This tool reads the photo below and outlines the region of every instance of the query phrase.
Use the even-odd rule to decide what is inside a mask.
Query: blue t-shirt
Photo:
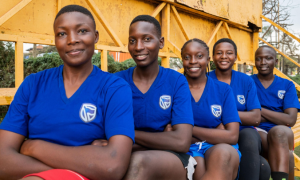
[[[221,122],[225,125],[232,122],[240,122],[240,120],[234,99],[233,95],[232,90],[228,84],[218,81],[207,76],[207,82],[205,88],[201,97],[197,103],[191,94],[191,99],[193,111],[194,119],[194,125],[199,127],[208,128],[216,128]]]
[[[236,71],[232,70],[232,74],[230,86],[232,88],[238,112],[239,111],[250,111],[254,109],[261,109],[261,107],[257,94],[257,92],[255,84],[251,77],[243,73]],[[217,77],[215,71],[216,70],[209,72],[209,76],[215,79],[217,79]],[[242,126],[241,124],[240,129],[241,130],[245,128],[253,128],[253,126]]]
[[[10,106],[6,116],[0,126],[1,129],[17,133],[25,136],[31,139],[39,139],[62,145],[71,146],[79,146],[91,144],[96,139],[108,139],[115,135],[124,135],[129,137],[134,141],[134,125],[131,92],[129,85],[122,79],[111,74],[101,71],[98,67],[94,66],[93,70],[76,92],[69,98],[66,97],[62,73],[63,66],[46,70],[28,76],[23,82],[19,88]]]
[[[147,92],[144,94],[136,87],[132,79],[133,75],[133,71],[135,67],[133,67],[126,70],[116,73],[116,75],[121,77],[125,79],[129,84],[131,86],[133,102],[133,110],[135,129],[148,132],[162,132],[167,124],[171,123],[172,126],[178,124],[189,124],[193,125],[194,123],[191,105],[191,100],[189,87],[186,78],[181,74],[171,69],[160,67],[159,72],[155,80]]]
[[[286,79],[279,77],[275,75],[275,77],[271,85],[266,89],[264,87],[261,83],[257,76],[257,74],[251,76],[256,84],[258,97],[261,104],[261,107],[264,108],[277,112],[284,112],[285,109],[291,108],[295,108],[300,109],[300,107],[295,86],[292,82]],[[268,131],[273,127],[277,125],[273,123],[268,121],[269,122],[264,122],[260,123],[259,128],[261,128],[267,131]]]

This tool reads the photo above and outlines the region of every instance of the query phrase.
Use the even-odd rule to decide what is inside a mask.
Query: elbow
[[[293,127],[296,123],[296,119],[294,120],[295,119],[292,119],[288,120],[288,121],[286,125],[289,127]]]
[[[185,139],[177,140],[177,144],[174,146],[176,146],[175,148],[176,152],[185,153],[187,153],[189,150],[191,143],[191,138],[187,138]]]
[[[239,134],[234,134],[236,135],[231,135],[229,140],[228,144],[234,145],[238,143]]]
[[[123,178],[127,170],[129,163],[126,164],[119,161],[115,161],[115,160],[109,163],[104,170],[104,172],[100,170],[99,169],[103,168],[103,163],[101,167],[101,165],[99,165],[99,168],[93,172],[97,172],[94,175],[93,179],[97,179],[101,180],[104,179],[115,180],[119,180]]]

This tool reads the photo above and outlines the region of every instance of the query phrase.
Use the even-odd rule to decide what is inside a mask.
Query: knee
[[[292,136],[293,134],[291,130],[290,128],[289,130],[289,128],[285,126],[278,125],[274,127],[269,131],[268,136],[268,141],[269,143],[273,143],[288,144],[288,138]]]
[[[131,157],[131,161],[129,167],[128,174],[131,176],[135,176],[133,177],[140,176],[142,172],[143,173],[146,168],[147,170],[147,165],[150,160],[146,155],[146,154],[140,151],[136,151],[138,152],[134,152]]]
[[[219,163],[221,166],[225,167],[229,167],[229,165],[233,163],[234,159],[233,157],[236,150],[231,146],[226,144],[227,145],[223,144],[218,147],[220,148],[215,149],[213,154],[212,154]]]
[[[261,140],[260,139],[259,134],[254,134],[257,133],[256,130],[249,128],[244,128],[239,134],[239,138],[238,143],[241,150],[245,149],[246,150],[255,150],[255,149],[259,150],[259,145],[261,144]]]

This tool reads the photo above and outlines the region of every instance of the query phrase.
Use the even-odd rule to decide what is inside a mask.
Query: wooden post
[[[23,42],[21,41],[17,41],[15,44],[15,87],[18,88],[21,84],[24,78],[24,72],[23,55]]]
[[[107,63],[108,65],[107,59],[107,55],[108,51],[106,50],[101,50],[101,70],[106,71],[108,71],[108,66]]]

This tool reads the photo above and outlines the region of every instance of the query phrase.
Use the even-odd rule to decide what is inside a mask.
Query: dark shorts
[[[53,170],[43,171],[43,172],[26,175],[24,178],[27,177],[34,176],[42,178],[45,180],[90,180],[85,177],[73,171],[64,169],[51,169]]]

